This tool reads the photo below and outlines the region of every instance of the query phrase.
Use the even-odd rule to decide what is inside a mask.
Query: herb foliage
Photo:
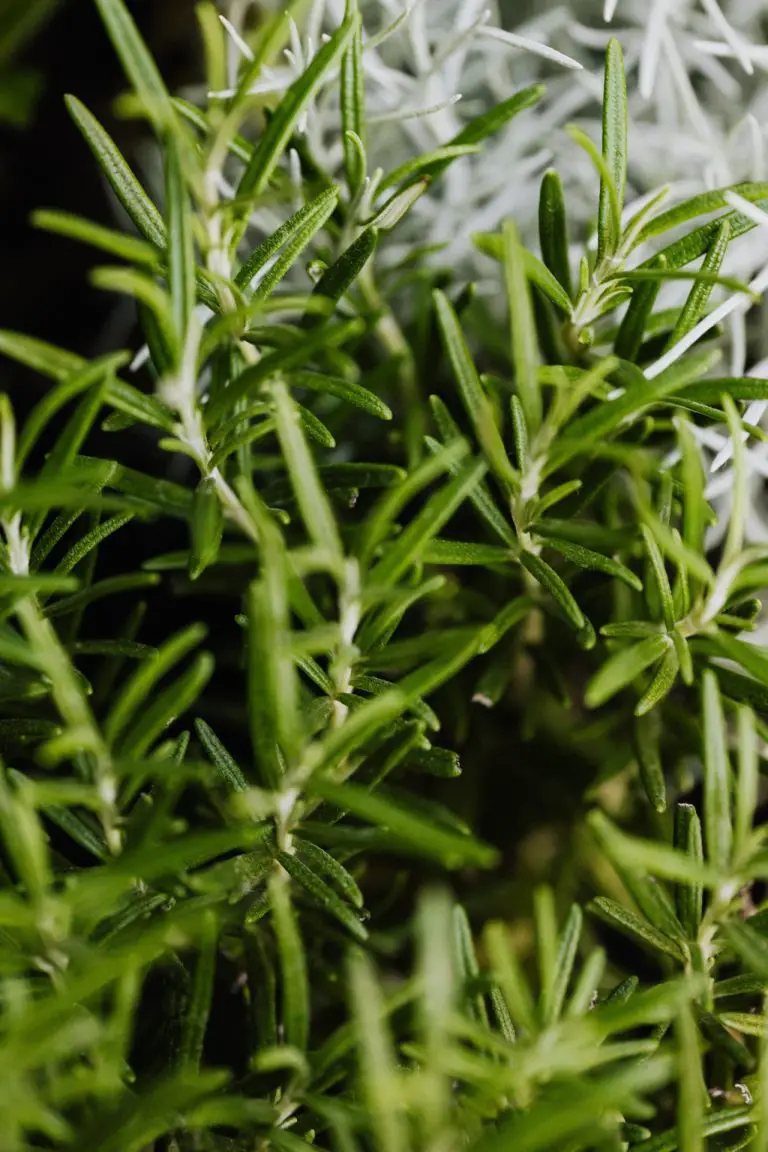
[[[141,376],[122,351],[91,361],[14,332],[0,332],[0,350],[50,382],[21,427],[6,396],[0,406],[0,734],[2,1147],[100,1150],[303,1148],[509,1152],[637,1147],[649,1152],[768,1145],[767,938],[759,891],[768,859],[758,809],[768,707],[768,659],[749,639],[766,581],[766,549],[743,546],[748,403],[768,400],[768,381],[723,373],[710,295],[720,285],[741,308],[765,285],[736,282],[721,271],[729,243],[758,226],[748,207],[768,200],[766,185],[748,184],[664,207],[659,196],[627,220],[623,202],[632,149],[621,48],[607,47],[602,143],[571,130],[594,165],[596,236],[572,275],[567,184],[552,170],[541,183],[539,251],[526,249],[512,219],[473,240],[497,273],[506,326],[447,267],[385,259],[391,232],[454,162],[537,102],[539,90],[519,92],[434,152],[376,176],[368,171],[362,25],[355,1],[281,97],[257,109],[247,93],[282,46],[288,24],[279,16],[259,29],[232,94],[197,108],[171,97],[122,0],[97,0],[104,23],[164,159],[164,204],[155,204],[105,130],[74,96],[70,115],[134,227],[121,233],[46,208],[37,225],[91,244],[108,260],[92,274],[99,288],[135,299],[147,350]],[[561,757],[592,758],[594,775],[578,830],[579,901],[540,884],[529,901],[535,946],[523,957],[501,908],[473,925],[449,885],[472,894],[501,870],[500,852],[420,784],[460,774],[450,701],[465,711],[471,695],[488,713],[557,731]],[[710,510],[694,427],[728,426],[734,461],[733,513],[721,548],[707,548]],[[309,109],[334,84],[339,87],[344,182],[323,171],[300,132]],[[141,627],[147,601],[164,599],[222,611],[231,628],[219,644],[217,611],[149,644]],[[227,34],[207,0],[197,6],[212,92],[222,89]],[[394,928],[376,874],[392,875],[433,878]],[[185,541],[124,570],[129,539]],[[119,446],[151,437],[153,471],[128,466]],[[657,295],[669,280],[689,282],[682,308],[657,309]],[[254,235],[250,218],[267,203],[281,218],[269,235]],[[231,739],[216,730],[216,701]],[[620,786],[618,815],[605,801]]]

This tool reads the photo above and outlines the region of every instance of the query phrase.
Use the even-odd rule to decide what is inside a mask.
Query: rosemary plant
[[[164,163],[162,207],[150,197],[105,129],[74,95],[68,111],[131,223],[124,232],[45,208],[36,225],[92,245],[112,261],[92,273],[97,286],[135,301],[145,347],[89,360],[16,332],[0,332],[0,350],[50,385],[18,424],[9,397],[0,400],[0,744],[0,1148],[137,1152],[338,1149],[342,1152],[557,1152],[768,1147],[768,919],[761,903],[768,858],[759,809],[768,715],[768,657],[754,640],[768,568],[765,548],[745,545],[756,406],[768,402],[768,379],[723,371],[723,321],[748,313],[768,275],[744,282],[725,269],[729,250],[764,224],[768,185],[756,181],[675,198],[664,191],[627,211],[630,127],[623,55],[617,39],[606,46],[601,140],[570,128],[592,168],[595,234],[568,220],[569,184],[550,168],[539,183],[537,243],[528,244],[511,214],[466,236],[497,288],[490,301],[442,254],[409,245],[408,216],[436,197],[453,164],[482,152],[511,122],[534,116],[542,86],[512,90],[426,151],[371,169],[363,24],[354,0],[300,41],[284,10],[253,28],[221,20],[210,0],[197,4],[210,96],[198,104],[171,97],[122,0],[96,0],[133,92],[123,107],[148,119]],[[724,427],[731,468],[730,514],[719,519],[708,502],[702,446]],[[530,843],[546,824],[563,833],[544,884]],[[338,153],[323,146],[331,113]],[[290,76],[279,62],[293,34]]]

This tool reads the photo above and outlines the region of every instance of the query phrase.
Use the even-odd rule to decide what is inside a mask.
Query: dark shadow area
[[[32,124],[25,131],[0,126],[0,243],[3,271],[0,281],[0,326],[27,332],[83,354],[103,351],[103,336],[116,302],[88,285],[88,272],[102,258],[91,249],[62,238],[54,238],[31,227],[28,217],[36,207],[57,207],[107,224],[114,223],[111,202],[94,160],[68,115],[63,100],[65,92],[77,95],[110,131],[132,164],[138,164],[137,145],[143,135],[143,125],[115,118],[112,106],[124,83],[121,70],[91,0],[68,0],[24,54],[23,61],[45,75],[45,87]],[[196,77],[197,39],[193,0],[142,0],[130,6],[171,88]],[[2,388],[13,392],[15,403],[24,411],[22,384],[29,385],[27,374],[4,361],[2,368]]]

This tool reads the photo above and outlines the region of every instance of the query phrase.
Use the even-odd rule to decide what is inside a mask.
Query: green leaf
[[[723,924],[722,929],[731,948],[750,970],[756,974],[764,983],[768,983],[768,940],[748,923],[730,919]]]
[[[123,755],[139,759],[169,726],[195,704],[213,674],[214,662],[210,653],[202,652],[197,655],[191,666],[169,686],[157,695],[132,726],[129,732],[123,735],[120,742]]]
[[[340,893],[348,901],[356,908],[362,910],[364,903],[363,894],[351,873],[331,855],[311,841],[294,837],[294,845],[296,856],[315,872],[324,876]]]
[[[56,210],[36,210],[31,217],[31,223],[35,227],[48,232],[74,239],[132,263],[150,267],[157,266],[159,254],[156,246],[134,236],[123,233],[69,213]]]
[[[395,583],[407,569],[420,560],[424,549],[432,539],[453,516],[486,471],[482,461],[467,464],[451,481],[430,498],[422,509],[395,540],[385,549],[382,557],[371,573],[371,584],[390,585]]]
[[[663,633],[663,626],[653,621],[622,621],[601,626],[600,632],[602,636],[612,639],[643,639]]]
[[[157,587],[161,579],[154,573],[133,573],[123,576],[113,577],[97,582],[67,598],[52,604],[46,605],[45,614],[48,618],[79,612],[89,605],[119,593]]]
[[[140,234],[158,249],[164,249],[166,244],[166,232],[162,217],[109,135],[84,105],[73,96],[66,96],[67,110],[84,137],[116,196]]]
[[[360,189],[365,178],[365,167],[358,149],[353,143],[351,133],[364,147],[366,134],[365,111],[365,83],[363,60],[362,22],[356,0],[350,0],[347,11],[354,16],[354,30],[342,61],[340,91],[342,115],[342,136],[345,170],[350,197],[354,196]]]
[[[713,273],[703,268],[699,270],[684,270],[667,267],[666,258],[662,252],[651,266],[628,270],[617,271],[612,278],[617,287],[624,287],[637,283],[642,284],[653,281],[666,282],[693,281],[697,284],[723,287],[734,293],[743,293],[754,297],[753,290],[742,281],[734,277]]]
[[[706,518],[706,504],[704,494],[704,474],[700,454],[688,421],[679,416],[676,420],[676,429],[681,452],[681,477],[684,493],[684,508],[683,539],[687,547],[697,554],[703,553]]]
[[[635,707],[635,715],[640,718],[650,712],[669,692],[677,681],[677,677],[680,670],[680,663],[676,645],[665,652],[650,684]]]
[[[255,278],[283,247],[283,253],[275,262],[274,266],[263,276],[254,292],[254,299],[266,299],[295,263],[303,251],[327,222],[338,204],[339,188],[335,186],[324,190],[314,199],[303,206],[259,245],[244,262],[235,279],[235,285],[243,291],[247,291]]]
[[[545,89],[543,85],[535,85],[521,90],[506,100],[492,107],[468,123],[448,142],[448,146],[458,146],[478,144],[492,135],[523,111],[534,106],[543,96]],[[434,177],[442,173],[448,166],[451,161],[443,160],[432,168],[430,174]]]
[[[724,570],[732,563],[738,561],[743,549],[744,527],[748,504],[748,486],[749,482],[748,465],[740,416],[733,400],[725,393],[722,400],[729,431],[733,453],[733,472],[732,497],[729,514],[728,528],[722,552],[721,565]]]
[[[218,926],[212,911],[204,911],[201,917],[199,949],[195,964],[188,1005],[184,1014],[178,1060],[180,1069],[199,1071],[203,1052],[203,1044],[212,1006],[218,939]]]
[[[768,655],[761,646],[744,641],[730,635],[722,629],[706,637],[706,641],[699,643],[703,650],[736,662],[747,672],[763,685],[768,686]]]
[[[295,855],[285,852],[279,852],[277,858],[279,862],[286,871],[310,896],[313,900],[344,927],[356,941],[363,943],[369,938],[367,931],[353,910],[334,892],[332,888],[305,863]]]
[[[166,130],[174,124],[175,116],[169,95],[160,74],[139,33],[135,23],[121,0],[96,0],[100,14],[125,71],[147,111],[159,129]]]
[[[655,276],[647,282],[640,282],[633,292],[628,306],[620,325],[614,344],[614,351],[617,356],[626,361],[637,362],[643,340],[662,282],[661,276]],[[663,272],[665,264],[664,257],[660,257],[649,271]]]
[[[652,574],[654,578],[655,589],[658,599],[655,606],[657,611],[660,603],[665,626],[670,630],[674,628],[675,620],[675,609],[672,591],[661,551],[654,535],[647,525],[642,524],[641,531]],[[653,606],[653,601],[649,601],[649,605]]]
[[[691,331],[703,316],[712,293],[714,283],[705,278],[694,283],[668,340],[667,347],[671,347]],[[701,270],[708,275],[718,277],[731,239],[730,225],[727,217],[722,220],[705,256]]]
[[[545,471],[549,475],[581,452],[590,452],[595,445],[606,440],[617,431],[620,426],[634,422],[652,405],[661,401],[670,394],[681,390],[679,372],[686,368],[686,385],[700,378],[710,365],[709,353],[702,352],[688,360],[687,365],[681,361],[649,381],[641,373],[636,385],[626,389],[619,395],[596,406],[584,415],[573,420],[551,449]]]
[[[341,299],[361,273],[364,267],[372,257],[378,242],[378,229],[370,226],[325,270],[311,293],[314,298],[323,297],[335,303]],[[311,314],[307,314],[308,322]]]
[[[649,505],[644,505],[638,498],[638,508],[644,524],[641,530],[648,551],[653,553],[652,571],[655,577],[656,592],[659,592],[660,582],[665,582],[666,570],[660,556],[661,551],[682,569],[709,587],[714,583],[714,573],[700,551],[695,551],[684,544],[678,531],[669,528]],[[676,609],[673,595],[671,607],[669,601],[670,589],[668,594],[669,580],[667,576],[663,596],[668,619],[674,623]]]
[[[749,1049],[729,1031],[719,1017],[705,1010],[699,1004],[694,1004],[694,1012],[701,1031],[710,1044],[720,1051],[722,1055],[738,1067],[742,1067],[750,1070],[754,1065],[754,1059]]]
[[[218,419],[230,417],[235,404],[266,384],[271,379],[289,372],[295,368],[303,368],[319,353],[327,353],[361,331],[360,321],[355,319],[332,326],[326,325],[316,332],[307,334],[300,340],[266,355],[257,363],[245,369],[229,382],[228,386],[211,399],[206,410],[211,424]]]
[[[251,583],[248,596],[248,695],[251,738],[256,760],[266,786],[275,789],[279,786],[283,771],[279,744],[295,714],[296,702],[296,677],[289,646],[289,612],[286,581],[280,579],[280,569],[271,564],[264,579]],[[296,731],[288,732],[293,746],[296,739]]]
[[[537,375],[538,361],[538,344],[523,252],[516,228],[512,222],[507,219],[502,228],[504,274],[511,331],[511,344],[515,386],[525,415],[529,433],[532,437],[537,432],[542,420],[542,402]]]
[[[207,1097],[222,1092],[227,1079],[225,1073],[206,1071],[161,1079],[141,1095],[133,1094],[118,1109],[114,1107],[92,1124],[88,1124],[83,1132],[82,1140],[94,1152],[140,1152],[168,1133],[169,1117],[191,1114],[194,1107]]]
[[[685,851],[670,847],[663,843],[631,836],[621,831],[599,810],[595,810],[587,817],[591,828],[610,857],[629,874],[648,874],[654,877],[694,886],[706,885],[717,888],[723,878],[715,869],[708,867]]]
[[[738,752],[738,765],[734,825],[734,846],[736,853],[745,852],[750,839],[759,795],[759,759],[755,716],[751,709],[742,705],[738,710],[737,718]]]
[[[12,597],[16,600],[20,597],[45,592],[63,592],[76,590],[79,586],[77,578],[49,573],[40,573],[29,575],[20,575],[0,573],[0,595]]]
[[[139,506],[144,510],[186,520],[191,519],[193,503],[193,494],[186,488],[171,481],[159,479],[125,467],[119,464],[109,479],[110,486],[130,497],[132,506]]]
[[[566,618],[577,631],[583,631],[587,622],[581,610],[562,579],[541,557],[525,549],[520,555],[521,563],[551,596],[563,612]]]
[[[441,166],[444,161],[449,163],[464,156],[478,154],[481,150],[477,144],[466,144],[464,145],[448,145],[439,147],[432,151],[410,158],[383,177],[378,187],[380,193],[398,184],[403,183],[407,186],[422,176],[429,176],[432,171]]]
[[[406,1152],[409,1145],[401,1113],[401,1092],[394,1051],[387,1024],[387,1009],[381,989],[370,961],[364,953],[356,950],[350,954],[347,964],[347,973],[350,1002],[359,1049],[359,1061],[363,1098],[368,1107],[376,1133],[379,1152]]]
[[[513,436],[518,467],[522,473],[528,469],[529,463],[529,436],[527,424],[523,408],[518,396],[514,394],[510,397],[510,413],[512,421]]]
[[[541,1001],[540,1008],[543,1026],[549,1022],[545,1013],[545,998],[550,995],[555,980],[558,943],[558,931],[553,889],[548,885],[539,885],[533,891],[533,910],[535,929],[536,951],[541,989]]]
[[[441,574],[411,588],[407,588],[393,595],[391,600],[377,613],[368,617],[361,626],[356,639],[357,645],[362,652],[370,652],[383,647],[396,629],[409,609],[421,600],[441,590],[445,584],[445,579]]]
[[[527,1108],[514,1111],[492,1128],[488,1128],[475,1144],[475,1152],[547,1152],[558,1147],[594,1147],[596,1139],[605,1138],[606,1127],[598,1121],[608,1112],[621,1112],[625,1101],[635,1105],[641,1095],[656,1091],[673,1076],[674,1065],[670,1057],[654,1057],[638,1063],[632,1061],[607,1075],[593,1079],[576,1078],[563,1087],[554,1099],[545,1092]]]
[[[43,432],[53,418],[68,402],[87,390],[99,384],[105,377],[109,377],[127,362],[128,354],[114,354],[110,356],[100,358],[90,363],[83,361],[82,365],[63,375],[58,386],[54,387],[40,400],[27,417],[18,439],[16,456],[18,468],[23,465]],[[12,334],[0,334],[0,349],[7,351],[8,347],[2,336]]]
[[[638,676],[663,656],[672,646],[671,638],[667,634],[658,633],[627,647],[622,648],[615,652],[590,680],[585,693],[585,704],[590,708],[600,707],[629,684]]]
[[[404,478],[405,472],[395,465],[385,464],[348,464],[321,465],[317,470],[319,478],[325,491],[347,493],[352,490],[365,489],[388,489],[397,485]],[[270,500],[277,502],[290,499],[292,494],[290,482],[284,481],[276,481],[266,490]]]
[[[484,942],[491,964],[495,981],[500,989],[509,1011],[514,1022],[530,1034],[534,1031],[535,1012],[531,991],[524,973],[518,961],[505,924],[497,921],[487,924],[484,933]]]
[[[196,489],[192,508],[191,531],[191,545],[189,561],[189,573],[192,580],[197,579],[207,568],[216,563],[219,554],[224,524],[223,512],[216,481],[208,475],[200,481]]]
[[[585,1015],[592,1006],[598,989],[601,985],[607,962],[606,952],[601,948],[595,948],[589,954],[577,978],[574,990],[567,1006],[566,1017],[573,1018]]]
[[[247,790],[248,782],[239,766],[208,724],[198,718],[195,722],[195,730],[206,752],[228,790],[234,792]]]
[[[0,774],[0,829],[6,850],[19,879],[24,887],[28,899],[39,905],[51,885],[53,877],[47,839],[38,816],[23,792],[11,790],[4,769]]]
[[[636,591],[642,591],[643,584],[638,577],[621,563],[611,558],[571,542],[548,537],[545,541],[545,546],[559,553],[579,567],[589,570],[600,571],[612,576]]]
[[[122,513],[104,522],[84,535],[76,544],[72,546],[56,566],[56,573],[67,574],[97,547],[101,542],[133,520],[133,513]]]
[[[513,557],[509,549],[497,545],[477,544],[468,542],[440,539],[435,539],[428,544],[422,554],[423,562],[427,564],[450,565],[471,565],[486,566],[510,563]]]
[[[275,874],[270,878],[268,890],[281,969],[282,1019],[285,1041],[302,1051],[306,1051],[309,1038],[310,1004],[307,959],[296,916],[291,900],[285,874]]]
[[[552,983],[543,989],[542,1002],[543,1023],[548,1026],[560,1018],[562,1012],[569,983],[572,975],[582,928],[582,914],[580,906],[574,904],[571,909],[560,940],[554,966]]]
[[[356,690],[376,695],[392,690],[396,686],[389,681],[378,677],[362,674],[355,674],[352,681],[353,686]],[[430,729],[435,732],[440,730],[440,722],[434,711],[419,698],[411,705],[411,712]]]
[[[627,155],[628,117],[626,84],[622,49],[618,40],[612,39],[609,43],[606,54],[603,101],[602,138],[602,152],[612,183],[612,190],[606,179],[601,182],[598,224],[598,262],[615,254],[621,240],[621,214],[623,206],[627,175]]]
[[[698,216],[707,215],[719,209],[730,207],[725,193],[734,192],[751,203],[757,203],[768,198],[768,182],[755,182],[733,185],[701,193],[652,218],[642,229],[635,240],[638,245],[666,231],[670,231]],[[719,230],[724,217],[720,217],[706,226],[712,236]],[[726,214],[731,226],[737,217],[741,220],[746,219],[733,211]],[[703,249],[697,253],[700,255],[707,249]]]
[[[117,697],[104,723],[104,732],[107,739],[112,743],[125,731],[131,720],[149,697],[157,683],[180,661],[200,644],[206,635],[206,629],[200,625],[192,625],[172,637],[159,647],[155,655],[142,663],[128,680]]]
[[[321,550],[329,550],[338,557],[342,555],[343,551],[335,520],[318,477],[316,466],[301,432],[296,408],[282,379],[276,379],[272,385],[277,431],[296,498],[307,532]]]
[[[759,1056],[759,1066],[755,1084],[757,1100],[757,1106],[750,1118],[756,1123],[756,1128],[751,1146],[753,1152],[764,1152],[768,1145],[768,1037],[764,1034],[761,1041]],[[763,1004],[763,1012],[765,1016],[766,1005],[764,997]]]
[[[428,822],[421,816],[383,797],[354,784],[336,784],[321,775],[315,775],[309,785],[312,792],[341,810],[346,810],[371,823],[387,829],[410,851],[439,860],[447,867],[453,869],[469,865],[486,868],[492,867],[498,857],[494,849],[468,836],[462,836]]]
[[[47,804],[43,812],[44,816],[69,836],[82,848],[102,862],[108,860],[110,855],[108,846],[102,835],[95,831],[91,824],[70,809]]]
[[[377,418],[389,421],[393,415],[391,409],[374,393],[355,382],[317,372],[299,370],[291,373],[291,383],[293,387],[305,388],[311,391],[337,397]]]
[[[462,401],[493,471],[508,488],[517,488],[518,477],[509,460],[488,399],[484,391],[456,313],[448,298],[439,290],[435,290],[433,296],[443,344],[452,369]]]
[[[173,136],[169,136],[165,145],[165,182],[168,219],[168,245],[169,283],[176,333],[179,346],[183,348],[190,319],[196,300],[195,261],[192,210],[184,178],[178,146]]]
[[[701,703],[703,731],[704,787],[704,817],[705,839],[708,858],[715,868],[724,873],[730,863],[733,835],[731,812],[731,772],[727,748],[727,738],[720,691],[715,673],[708,668],[703,674]]]
[[[657,929],[646,919],[608,898],[599,897],[589,903],[588,909],[604,922],[635,941],[645,945],[652,950],[660,952],[671,957],[680,962],[682,955],[677,943],[671,938]]]
[[[615,174],[611,166],[612,157],[606,157],[596,146],[590,137],[576,125],[567,125],[567,131],[572,140],[587,154],[600,176],[600,201],[598,227],[598,264],[616,253],[621,235],[621,204],[615,178]],[[584,291],[587,284],[588,266],[583,262],[580,277],[580,292]],[[604,130],[603,135],[605,140],[605,120],[609,105],[604,104]],[[606,82],[609,75],[606,69]]]
[[[519,254],[522,261],[527,279],[544,293],[555,306],[566,316],[570,316],[573,310],[572,303],[566,291],[542,260],[521,246]],[[481,233],[475,233],[472,237],[473,242],[480,252],[499,260],[504,261],[504,240],[503,235]]]
[[[515,547],[517,543],[516,536],[511,525],[497,506],[494,497],[485,481],[481,481],[470,495],[469,499],[484,521],[505,544]],[[444,445],[461,442],[461,433],[448,411],[438,397],[432,395],[430,402]],[[437,441],[428,436],[424,438],[426,446],[431,455],[439,456],[444,449]],[[458,460],[449,464],[448,469],[454,476],[461,466]]]
[[[327,42],[322,45],[309,65],[289,88],[272,116],[242,176],[237,189],[237,200],[251,203],[263,195],[288,144],[298,121],[308,104],[317,93],[331,71],[340,61],[357,27],[357,14],[349,13]]]
[[[536,517],[539,517],[562,500],[578,491],[582,488],[582,481],[578,480],[571,480],[559,485],[542,495],[538,497],[535,506]]]
[[[648,799],[655,811],[661,813],[665,811],[667,806],[665,781],[659,746],[660,738],[660,722],[658,714],[654,714],[637,718],[634,727],[634,742],[641,779]]]
[[[754,975],[748,974],[715,981],[713,992],[715,999],[722,999],[734,996],[763,994],[765,990],[764,982]]]
[[[544,175],[541,186],[538,213],[539,237],[543,262],[565,291],[569,301],[573,296],[573,289],[570,266],[566,207],[561,179],[556,171],[550,169]]]
[[[680,1070],[680,1082],[677,1106],[677,1132],[679,1152],[702,1152],[704,1145],[703,1129],[704,1123],[704,1107],[708,1100],[702,1070],[697,1027],[689,1005],[684,1005],[681,1010],[676,1025],[676,1035],[679,1048]]]

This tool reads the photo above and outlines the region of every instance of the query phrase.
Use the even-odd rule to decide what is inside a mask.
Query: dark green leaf
[[[704,786],[704,816],[705,838],[708,860],[723,872],[729,866],[732,843],[731,794],[732,784],[725,723],[719,686],[714,671],[708,670],[703,673],[701,702],[703,730]]]
[[[119,201],[142,236],[159,249],[164,249],[166,242],[166,230],[160,213],[139,182],[112,139],[86,107],[73,96],[66,96],[66,103],[69,112],[85,139]]]
[[[586,620],[580,608],[560,576],[539,556],[525,549],[520,555],[521,563],[550,594],[573,626],[579,631],[585,628]]]
[[[336,784],[322,776],[315,776],[310,783],[311,791],[341,810],[346,810],[367,821],[387,829],[412,852],[441,860],[448,868],[457,868],[470,864],[480,867],[491,867],[497,858],[495,850],[467,836],[462,836],[431,824],[415,813],[361,787],[353,784]]]
[[[306,1050],[309,1037],[309,1020],[310,1012],[307,961],[295,911],[292,905],[286,876],[274,874],[269,883],[269,895],[280,961],[282,998],[282,1023],[286,1042],[302,1051]]]
[[[357,15],[351,12],[326,43],[322,45],[307,69],[297,78],[288,90],[272,116],[244,172],[237,189],[238,199],[252,202],[264,193],[296,127],[297,122],[309,102],[316,94],[333,68],[339,63],[355,31],[357,24]]]
[[[319,905],[331,916],[344,926],[356,941],[364,943],[368,936],[366,929],[350,906],[343,901],[324,880],[305,863],[295,855],[285,852],[279,852],[277,858],[284,869],[311,897]]]
[[[629,684],[638,676],[663,656],[672,646],[671,638],[666,634],[658,633],[641,640],[636,644],[618,649],[591,679],[585,693],[585,702],[589,708],[596,708],[601,706]]]
[[[573,290],[570,267],[566,209],[562,183],[557,172],[551,169],[545,173],[542,181],[539,200],[539,234],[542,257],[545,265],[554,276],[565,291],[569,299],[573,297]]]
[[[274,282],[279,281],[313,236],[323,225],[334,210],[338,202],[339,190],[334,186],[324,190],[314,199],[304,205],[259,245],[244,261],[235,279],[236,286],[246,292],[256,276],[278,252],[285,245],[291,250],[291,257],[282,274]]]
[[[634,912],[605,897],[598,897],[589,904],[589,909],[607,924],[651,949],[672,957],[679,962],[683,957],[676,942],[661,932],[648,921]]]

